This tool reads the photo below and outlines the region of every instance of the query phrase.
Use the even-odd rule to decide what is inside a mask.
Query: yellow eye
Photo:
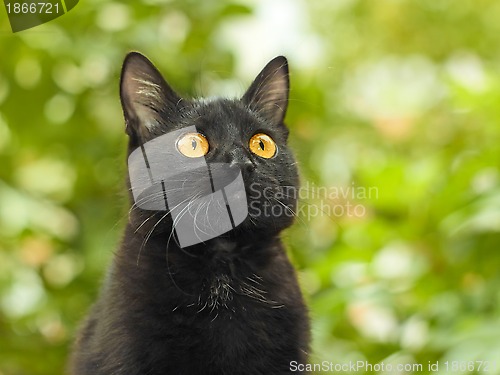
[[[177,142],[177,148],[181,154],[187,157],[194,158],[200,157],[206,155],[209,150],[209,144],[206,138],[202,134],[196,133],[187,133],[179,138]]]
[[[253,136],[252,137],[249,142],[249,147],[252,152],[257,155],[266,159],[271,158],[276,154],[277,147],[275,143],[271,137],[267,135],[262,133],[258,133]]]

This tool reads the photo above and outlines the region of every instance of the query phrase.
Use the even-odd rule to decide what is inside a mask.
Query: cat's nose
[[[255,165],[250,157],[251,156],[246,154],[243,150],[239,150],[236,152],[232,152],[230,156],[229,165],[232,168],[238,168],[244,171],[248,172],[254,169]]]

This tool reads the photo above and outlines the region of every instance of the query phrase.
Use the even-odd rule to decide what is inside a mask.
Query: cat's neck
[[[147,233],[145,235],[143,230],[138,231],[134,229],[134,226],[128,223],[126,227],[124,238],[124,243],[132,241],[132,243],[129,247],[132,252],[138,245],[141,252],[147,249],[151,249],[155,250],[162,249],[174,253],[182,253],[189,256],[220,255],[220,256],[234,254],[242,255],[242,253],[252,252],[253,253],[262,251],[280,243],[279,232],[274,231],[252,230],[243,231],[237,229],[215,238],[195,245],[184,248],[180,247],[178,242],[173,234],[173,230],[163,230],[153,234]]]
[[[213,269],[218,271],[225,266],[229,267],[236,263],[248,263],[252,267],[259,267],[278,253],[283,251],[280,238],[278,233],[254,233],[236,232],[221,236],[199,244],[185,248],[181,248],[172,236],[166,233],[160,233],[156,235],[146,236],[136,232],[129,223],[126,228],[121,248],[117,255],[123,265],[127,267],[136,267],[161,268],[166,266],[176,268],[188,266],[194,269],[199,265],[208,270]]]
[[[135,233],[130,224],[126,230],[122,244],[115,258],[114,271],[121,287],[125,286],[127,293],[137,293],[144,304],[170,304],[176,301],[184,306],[209,300],[218,301],[223,292],[229,290],[242,294],[241,290],[252,291],[252,283],[259,283],[262,278],[267,279],[266,273],[271,272],[273,262],[278,258],[285,256],[282,244],[277,236],[257,238],[248,237],[243,241],[243,236],[221,237],[182,250],[173,240],[168,243],[168,236],[161,234],[149,237],[146,241],[142,235]],[[158,292],[144,293],[145,290]]]

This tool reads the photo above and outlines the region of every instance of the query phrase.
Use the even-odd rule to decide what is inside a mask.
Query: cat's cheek
[[[145,236],[167,232],[167,233],[171,231],[172,224],[172,220],[170,215],[165,215],[164,211],[159,212],[157,211],[147,211],[136,208],[131,210],[129,217],[129,222],[132,227],[135,233]]]
[[[261,215],[262,211],[260,206],[260,202],[257,200],[250,200],[248,215],[252,218],[259,218]]]

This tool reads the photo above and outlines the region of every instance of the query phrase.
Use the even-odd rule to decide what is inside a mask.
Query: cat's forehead
[[[238,100],[234,100],[222,98],[204,98],[202,99],[197,99],[194,103],[195,112],[202,118],[209,120],[213,119],[216,120],[233,120],[236,118],[252,119],[251,112]]]
[[[192,114],[192,120],[196,126],[201,129],[214,130],[212,129],[223,130],[227,132],[252,133],[259,129],[263,130],[269,127],[259,116],[246,106],[239,100],[234,100],[222,98],[205,98],[194,101],[194,110]]]

